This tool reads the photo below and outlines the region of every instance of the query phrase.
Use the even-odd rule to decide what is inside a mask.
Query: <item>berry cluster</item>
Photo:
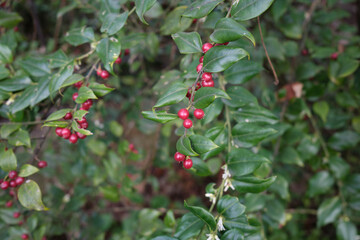
[[[193,162],[192,159],[189,158],[189,156],[186,156],[178,152],[176,152],[174,156],[174,159],[178,162],[183,162],[183,165],[185,169],[189,169],[193,166]]]
[[[15,171],[13,170],[9,172],[7,178],[4,178],[7,180],[0,179],[0,185],[1,189],[5,190],[9,188],[9,187],[14,188],[15,188],[23,184],[25,180],[26,179],[17,175],[19,174]],[[7,179],[8,177],[8,181]]]

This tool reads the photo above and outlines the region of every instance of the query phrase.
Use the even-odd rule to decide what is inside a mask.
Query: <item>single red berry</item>
[[[66,113],[66,115],[64,117],[65,120],[69,120],[73,118],[71,117],[73,117],[71,112],[70,112]]]
[[[62,137],[62,132],[63,128],[57,127],[55,130],[56,135],[59,135],[57,136]]]
[[[86,122],[82,123],[80,125],[81,128],[86,129],[88,128],[88,123]]]
[[[101,76],[101,75],[102,70],[100,66],[97,70],[97,72],[96,72],[99,77]]]
[[[187,109],[183,108],[184,109],[180,109],[178,112],[178,116],[179,118],[184,120],[188,118],[189,117],[189,113]]]
[[[79,139],[85,139],[87,136],[86,135],[79,132],[76,132],[76,136],[77,135]]]
[[[130,49],[125,49],[124,54],[126,56],[130,54]]]
[[[103,79],[107,79],[109,77],[109,73],[105,70],[102,70],[100,77]]]
[[[338,53],[336,52],[331,54],[331,58],[332,60],[336,60],[338,57]]]
[[[92,99],[87,99],[84,103],[90,106],[90,108],[93,104],[93,103]]]
[[[208,81],[202,81],[201,83],[203,87],[214,87],[214,81],[212,80]]]
[[[25,240],[29,239],[29,235],[27,234],[23,234],[22,233],[21,238]]]
[[[19,227],[20,226],[23,225],[24,221],[22,221],[22,220],[18,222]]]
[[[13,197],[15,196],[15,191],[11,189],[9,192],[9,195]]]
[[[15,26],[14,28],[14,32],[18,32],[19,29],[18,26]]]
[[[74,102],[77,98],[78,96],[78,94],[79,93],[75,92],[72,97],[72,98]]]
[[[77,143],[78,139],[78,136],[75,134],[71,134],[69,138],[69,141],[73,144]]]
[[[47,162],[45,161],[39,161],[37,165],[38,165],[39,168],[43,168],[47,167]]]
[[[14,218],[19,218],[21,214],[19,213],[21,212],[14,212],[13,215]]]
[[[194,117],[198,119],[202,119],[204,116],[205,115],[203,110],[201,109],[195,109],[194,112]]]
[[[185,159],[185,155],[182,154],[178,152],[176,152],[174,156],[174,159],[179,162],[183,161]]]
[[[196,71],[199,73],[202,69],[203,65],[201,62],[198,66],[197,64]]]
[[[199,20],[197,19],[193,19],[192,23],[194,24],[195,23]]]
[[[190,169],[193,165],[193,161],[189,158],[184,160],[183,165],[185,169]]]
[[[191,119],[185,119],[183,123],[183,126],[187,129],[191,128],[193,124]]]
[[[64,128],[62,131],[62,136],[64,139],[68,139],[70,137],[71,133],[71,132],[68,128]]]
[[[203,63],[204,56],[202,56],[201,58],[200,56],[199,63]]]
[[[9,182],[7,181],[3,181],[0,186],[2,188],[0,189],[6,190],[9,186]]]
[[[84,116],[81,120],[77,120],[78,123],[81,124],[88,121],[86,119]]]
[[[11,170],[8,175],[9,178],[11,179],[15,179],[17,176],[18,175],[16,171],[12,170]]]
[[[78,88],[78,89],[82,86],[83,82],[81,81],[77,82],[74,84],[74,87]]]
[[[132,143],[130,143],[128,147],[130,151],[134,151],[135,149],[135,145]]]
[[[81,106],[81,110],[89,111],[87,110],[89,110],[91,106],[87,104],[84,102]]]
[[[301,53],[303,56],[307,56],[309,53],[307,49],[305,48],[303,49],[302,49]]]
[[[203,53],[205,53],[214,46],[210,43],[205,43],[204,45],[203,43],[202,49]]]
[[[202,75],[202,80],[204,81],[208,81],[212,80],[212,74],[207,72],[204,72]]]
[[[12,207],[13,203],[11,200],[7,202],[6,202],[5,206],[9,208]]]
[[[115,60],[115,64],[120,64],[122,60],[121,57],[119,57]]]
[[[16,181],[14,180],[10,180],[9,185],[11,185],[9,186],[13,188],[17,187]]]
[[[23,182],[26,180],[22,177],[17,177],[15,180],[16,183],[19,187],[22,183],[23,185]]]

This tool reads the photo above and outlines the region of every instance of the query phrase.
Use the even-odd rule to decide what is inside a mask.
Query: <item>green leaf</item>
[[[8,172],[12,170],[16,170],[17,166],[17,159],[14,153],[13,154],[13,149],[10,149],[6,150],[3,148],[1,148],[0,151],[0,167],[1,167],[3,171]]]
[[[180,82],[176,82],[172,84],[168,89],[158,100],[154,106],[154,108],[159,107],[175,104],[183,100],[186,96],[188,89],[184,83]]]
[[[125,24],[128,17],[128,13],[127,11],[121,14],[108,13],[105,17],[102,25],[100,31],[103,32],[107,32],[108,36],[109,34],[110,36],[115,34],[121,30]]]
[[[23,20],[21,16],[17,13],[5,11],[4,10],[0,10],[0,26],[3,27],[8,28],[12,28],[14,27]]]
[[[217,88],[216,88],[205,87],[201,88],[197,91],[196,92],[194,96],[194,100],[193,104],[195,108],[198,108],[203,109],[207,107],[217,98],[230,99],[230,98],[227,93]]]
[[[50,93],[53,93],[59,90],[69,77],[73,75],[72,74],[74,70],[74,62],[71,62],[58,71],[56,74],[52,75],[52,77],[49,85],[49,89]]]
[[[356,225],[350,221],[340,220],[337,225],[337,239],[340,240],[351,240],[356,239],[356,237],[358,234]]]
[[[73,29],[66,33],[65,37],[65,41],[74,46],[78,46],[85,43],[91,42],[95,40],[94,33],[93,29],[89,27],[87,29],[85,26],[81,28],[77,28]]]
[[[267,212],[267,214],[271,219],[275,221],[279,224],[285,224],[286,220],[286,215],[285,208],[284,204],[278,199],[274,198],[266,202],[265,208]]]
[[[10,92],[14,92],[25,89],[27,87],[31,85],[32,83],[31,79],[27,76],[17,76],[7,80],[1,81],[0,88],[2,90]]]
[[[163,35],[169,35],[186,30],[192,23],[192,19],[183,17],[182,16],[185,11],[187,7],[185,6],[181,6],[176,8],[169,13],[164,20],[164,24],[161,26],[160,31]]]
[[[204,161],[197,157],[192,157],[193,165],[191,169],[189,171],[198,176],[203,176],[201,177],[208,176],[212,175],[212,173],[208,166]]]
[[[156,2],[156,0],[135,0],[134,3],[135,1],[136,12],[141,21],[145,24],[149,24],[145,21],[144,17],[144,15]]]
[[[96,95],[94,93],[90,88],[83,86],[79,89],[78,96],[79,97],[77,97],[75,102],[80,104],[85,102],[86,100],[91,99],[97,99]]]
[[[184,54],[195,53],[201,53],[202,51],[202,42],[199,33],[195,32],[188,32],[190,33],[183,32],[179,32],[171,35],[177,46],[180,52],[180,53]]]
[[[227,165],[230,172],[232,176],[239,176],[246,175],[252,173],[258,168],[260,167],[262,163],[270,163],[270,161],[266,158],[258,154],[255,154],[250,151],[246,149],[238,148],[240,149],[234,149],[227,155],[226,160]]]
[[[337,197],[333,197],[322,202],[317,212],[317,226],[320,227],[336,221],[339,216],[341,213],[342,209],[341,204],[341,200]]]
[[[117,39],[111,38],[112,39],[107,38],[103,38],[100,42],[96,47],[96,51],[99,57],[104,65],[105,69],[112,73],[113,73],[113,63],[118,57],[120,53],[121,49],[121,44]]]
[[[111,133],[118,137],[120,137],[123,133],[124,131],[122,125],[120,125],[117,121],[113,120],[114,121],[111,121],[109,125],[109,130],[110,128]]]
[[[265,190],[276,180],[276,176],[275,176],[265,179],[261,179],[254,177],[234,177],[231,181],[236,190],[241,193],[259,193]]]
[[[202,154],[210,151],[215,149],[219,147],[213,141],[208,138],[201,135],[192,135],[189,137],[191,141],[191,145],[195,152]]]
[[[224,1],[222,0],[196,0],[198,1],[194,1],[186,10],[182,16],[198,19],[206,16],[220,3]]]
[[[186,156],[198,156],[199,154],[194,151],[191,145],[191,141],[190,141],[189,137],[183,136],[181,137],[180,137],[176,144],[176,147],[177,151],[185,155]]]
[[[326,123],[326,119],[329,112],[329,107],[328,103],[324,101],[319,101],[321,102],[317,102],[313,105],[313,109],[316,114],[320,116],[323,122]]]
[[[68,64],[69,64],[70,60],[64,52],[61,49],[47,56],[46,59],[47,59],[49,63],[49,67],[52,68],[57,68],[62,67]]]
[[[281,149],[278,157],[279,161],[280,161],[287,164],[295,164],[303,168],[304,164],[298,153],[293,147],[289,146],[285,147],[286,148]]]
[[[25,146],[30,148],[31,146],[31,142],[30,137],[28,131],[22,130],[24,129],[20,129],[16,131],[9,136],[8,139],[9,144],[11,144],[15,146]]]
[[[241,147],[246,147],[246,148],[254,146],[271,135],[276,133],[277,131],[267,125],[260,124],[254,123],[250,123],[242,122],[244,123],[239,123],[234,126],[232,130],[232,134],[237,145]]]
[[[72,121],[71,128],[76,132],[78,132],[85,135],[92,135],[94,134],[90,131],[86,129],[81,128],[80,129],[78,124],[77,121]]]
[[[49,209],[48,208],[44,206],[43,202],[42,201],[41,191],[37,183],[32,180],[26,180],[26,182],[22,184],[18,190],[18,198],[22,206],[31,210],[41,211],[45,211]]]
[[[93,90],[94,94],[98,97],[102,97],[106,95],[112,91],[116,89],[115,88],[111,88],[106,86],[103,84],[99,84],[94,82],[89,85],[89,88]]]
[[[9,77],[10,73],[8,69],[6,68],[4,67],[6,66],[0,66],[0,80],[4,79],[8,77]]]
[[[346,130],[345,131],[337,132],[333,135],[331,137],[329,140],[328,145],[332,148],[338,151],[341,151],[346,149],[353,148],[357,145],[360,140],[360,135],[354,131]]]
[[[83,76],[79,74],[74,74],[72,75],[65,80],[61,86],[61,88],[62,88],[73,85],[74,84],[77,82],[82,81],[84,80],[84,76]]]
[[[177,225],[176,231],[174,235],[174,237],[178,238],[180,240],[187,240],[192,238],[193,237],[198,235],[204,225],[203,221],[202,221],[193,214],[191,213],[187,213],[182,217],[180,221]]]
[[[189,206],[185,200],[184,202],[184,206],[189,210],[197,217],[203,221],[209,228],[210,230],[214,231],[216,228],[216,222],[214,217],[211,213],[204,209],[200,207],[193,206]]]
[[[350,165],[340,157],[336,156],[332,156],[329,160],[329,165],[331,170],[334,174],[337,179],[342,179],[346,177],[350,171]]]
[[[106,151],[107,151],[107,147],[105,143],[101,141],[97,140],[93,138],[91,140],[87,142],[87,146],[90,151],[99,156],[101,156],[105,155]]]
[[[253,44],[254,46],[256,45],[255,40],[255,39],[251,33],[244,27],[241,24],[230,18],[222,18],[216,23],[214,31],[210,36],[210,39],[214,42],[219,43],[223,43],[237,40],[243,37],[245,37],[250,40]]]
[[[228,100],[224,100],[224,103],[229,106],[232,107],[236,108],[245,106],[249,105],[253,106],[257,106],[258,104],[256,97],[246,89],[240,86],[232,86],[227,89],[227,93],[230,97],[230,99]]]
[[[253,61],[244,59],[239,61],[224,71],[224,75],[225,79],[228,83],[235,84],[242,84],[247,82],[257,75],[261,72],[263,68],[262,67],[258,62]]]
[[[9,135],[17,130],[21,127],[21,123],[15,123],[13,124],[6,124],[2,126],[1,127],[0,132],[1,138],[5,138],[4,139],[8,138]]]
[[[72,109],[68,108],[64,109],[62,109],[52,113],[45,121],[52,121],[60,119],[64,117],[67,113],[72,111]]]
[[[269,190],[272,192],[277,193],[281,198],[285,200],[289,200],[290,199],[289,186],[289,182],[283,176],[279,175],[274,183],[270,186]]]
[[[13,60],[13,56],[11,50],[8,46],[5,45],[0,43],[0,63],[2,64],[11,63]],[[0,20],[1,22],[1,18]]]
[[[232,114],[231,114],[236,121],[240,123],[240,122],[255,123],[261,123],[274,124],[278,122],[278,118],[270,111],[260,106],[255,107],[253,106],[246,106],[239,108],[236,112],[232,112]]]
[[[307,193],[310,197],[318,196],[317,195],[326,193],[330,190],[333,185],[335,181],[328,171],[320,171],[311,177],[309,184],[309,187]]]
[[[70,124],[66,121],[50,121],[52,122],[47,122],[43,124],[43,127],[59,127],[63,128],[68,126]]]
[[[51,74],[51,71],[49,67],[49,62],[42,58],[29,57],[24,60],[20,61],[20,66],[28,73],[32,76],[35,77],[40,77],[45,76]]]
[[[176,225],[176,220],[174,214],[172,210],[168,210],[166,213],[165,217],[164,218],[164,222],[165,226],[172,228],[173,227]]]
[[[242,232],[238,229],[234,228],[236,229],[232,229],[227,231],[221,236],[221,240],[244,240],[244,236],[243,232]]]
[[[162,123],[166,123],[174,120],[178,118],[179,117],[175,114],[168,113],[165,111],[159,111],[155,112],[151,111],[142,111],[142,114],[145,119],[148,119],[157,122]]]
[[[38,168],[33,166],[34,165],[27,164],[23,164],[25,165],[22,165],[19,172],[19,176],[22,177],[27,177],[32,175],[39,171],[39,169]]]
[[[215,73],[217,72],[221,72],[225,70],[238,61],[247,56],[249,56],[248,52],[241,48],[236,47],[222,46],[216,46],[208,50],[204,56],[203,65],[203,71],[206,72],[211,72]]]
[[[227,220],[233,219],[239,217],[245,213],[245,206],[240,203],[238,198],[233,196],[225,195],[219,200],[216,207],[217,207],[217,212]]]
[[[232,7],[231,11],[231,15],[234,19],[242,21],[248,20],[256,17],[260,15],[264,12],[270,7],[274,0],[242,0],[236,5]]]
[[[157,222],[159,217],[161,214],[161,212],[157,210],[153,209],[142,209],[139,214],[139,222],[137,228],[141,235],[145,236],[149,236],[154,232],[156,231],[156,226],[157,225],[153,224]]]
[[[113,202],[118,202],[120,199],[119,189],[115,186],[108,185],[106,186],[101,186],[99,189],[100,193],[104,196],[105,199],[110,201]]]

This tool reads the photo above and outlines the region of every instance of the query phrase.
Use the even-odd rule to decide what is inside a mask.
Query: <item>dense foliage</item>
[[[359,26],[356,22],[357,6],[355,0],[195,0],[136,0],[12,1],[2,0],[0,6],[0,183],[0,239],[122,239],[184,240],[189,239],[223,240],[298,239],[325,239],[354,240],[359,238],[357,229],[360,224],[360,176],[359,171],[360,113]]]

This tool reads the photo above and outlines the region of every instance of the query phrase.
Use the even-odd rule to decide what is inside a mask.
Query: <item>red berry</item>
[[[23,185],[23,183],[25,179],[22,177],[17,177],[15,180],[16,183],[19,187],[22,183]]]
[[[190,169],[193,165],[193,161],[189,158],[190,159],[185,159],[183,163],[184,168],[186,169]]]
[[[212,74],[207,72],[204,72],[202,75],[202,80],[204,81],[208,81],[212,80]]]
[[[84,102],[84,103],[90,106],[90,108],[93,104],[93,101],[90,99],[89,99]]]
[[[78,123],[81,124],[88,121],[86,119],[84,116],[81,120],[77,120]]]
[[[14,32],[18,32],[19,29],[18,26],[16,26],[13,28]]]
[[[78,94],[79,93],[75,92],[72,97],[72,98],[74,102],[77,98],[78,96]]]
[[[130,54],[130,49],[125,49],[124,55],[126,56]]]
[[[9,208],[12,207],[13,203],[11,200],[7,202],[6,203],[5,205],[7,205],[5,206]]]
[[[9,172],[8,177],[11,179],[15,179],[17,176],[18,175],[16,171],[13,170]]]
[[[85,139],[87,136],[81,133],[77,132],[76,131],[76,135],[77,135],[79,139]]]
[[[17,187],[16,181],[15,180],[11,180],[9,183],[10,187],[14,188]]]
[[[301,53],[303,56],[307,56],[309,53],[307,49],[305,48],[303,49],[302,49]]]
[[[203,65],[201,62],[196,68],[196,71],[199,73],[202,69]]]
[[[115,64],[120,64],[122,60],[121,57],[119,57],[115,60]]]
[[[102,70],[101,74],[100,75],[101,78],[103,79],[107,79],[109,77],[109,73],[105,70]]]
[[[203,110],[201,109],[195,109],[194,112],[194,117],[198,119],[202,119],[204,116],[205,115]]]
[[[62,131],[62,136],[64,139],[68,139],[70,137],[71,133],[71,132],[68,128],[64,128]]]
[[[188,119],[185,119],[183,123],[183,126],[187,129],[191,128],[193,124],[192,121],[193,120]]]
[[[88,123],[86,122],[82,123],[80,125],[81,128],[86,129],[88,128]]]
[[[192,23],[194,24],[195,23],[199,20],[197,19],[193,19]]]
[[[97,70],[97,72],[96,72],[99,77],[101,76],[101,75],[102,70],[100,66]]]
[[[201,58],[200,56],[199,63],[203,63],[204,56],[202,56]]]
[[[19,218],[21,214],[19,213],[21,212],[14,212],[13,215],[14,218]]]
[[[64,117],[65,120],[69,120],[72,119],[72,114],[73,113],[70,112],[66,113],[66,115]]]
[[[185,159],[185,155],[182,154],[178,152],[176,152],[174,156],[174,159],[179,162],[183,161]]]
[[[202,49],[203,53],[205,53],[214,46],[210,43],[205,43],[204,45],[203,43]]]
[[[91,106],[85,103],[84,102],[81,106],[81,110],[89,111],[87,110],[89,110]]]
[[[38,165],[39,168],[43,168],[47,167],[47,162],[45,161],[39,161],[37,165]]]
[[[78,136],[75,134],[71,134],[69,138],[69,141],[73,144],[77,143],[78,139]]]
[[[23,221],[19,221],[18,224],[19,226],[23,225],[24,222]]]
[[[77,82],[74,84],[74,87],[78,88],[78,89],[82,86],[83,82],[81,81]]]
[[[29,239],[29,235],[27,234],[23,234],[22,233],[21,238],[25,240]]]
[[[43,236],[41,240],[46,240],[48,239],[44,236],[44,238]]]
[[[226,42],[222,44],[225,45],[225,46],[229,44],[229,42]]]
[[[10,189],[9,194],[10,196],[14,197],[15,195],[15,191],[11,190]]]
[[[128,147],[130,151],[134,151],[135,149],[135,145],[132,143],[130,143]]]
[[[178,116],[179,118],[184,120],[188,118],[189,117],[189,113],[187,109],[183,108],[184,109],[180,109],[178,112]]]
[[[336,52],[331,54],[331,58],[332,60],[336,60],[338,57],[338,53]]]
[[[63,128],[58,127],[55,129],[55,133],[60,137],[62,137],[62,132]]]
[[[9,182],[7,181],[3,181],[0,186],[2,190],[3,189],[4,190],[8,188],[9,186]]]
[[[201,82],[197,82],[195,90],[196,91],[202,87],[200,83]]]
[[[212,80],[210,81],[202,81],[201,83],[203,87],[214,87],[214,81]]]

